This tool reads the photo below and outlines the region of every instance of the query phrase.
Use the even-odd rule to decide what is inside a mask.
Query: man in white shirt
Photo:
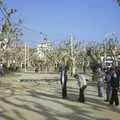
[[[87,83],[85,78],[84,75],[80,75],[76,74],[73,76],[76,78],[79,88],[79,99],[78,100],[83,103],[85,102],[85,98],[84,91],[87,86]]]

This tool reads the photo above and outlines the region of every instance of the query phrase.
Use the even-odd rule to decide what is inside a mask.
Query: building
[[[50,41],[49,43],[45,37],[44,40],[41,42],[39,44],[37,48],[37,53],[40,59],[45,60],[47,57],[47,53],[52,50],[52,46]]]

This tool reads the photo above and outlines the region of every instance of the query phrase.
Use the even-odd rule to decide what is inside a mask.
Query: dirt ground
[[[77,82],[73,79],[70,78],[68,81],[68,88],[67,90],[68,94],[67,99],[62,99],[61,94],[61,88],[59,80],[59,75],[57,74],[48,74],[22,73],[17,73],[11,76],[1,77],[0,80],[1,81],[0,86],[0,120],[120,120],[120,106],[116,107],[117,106],[110,106],[108,103],[104,102],[105,97],[101,98],[97,96],[97,91],[96,84],[91,83],[89,80],[88,85],[88,86],[85,92],[86,100],[84,104],[77,101],[79,92],[78,94],[79,88],[78,90]],[[86,77],[88,77],[87,74]]]

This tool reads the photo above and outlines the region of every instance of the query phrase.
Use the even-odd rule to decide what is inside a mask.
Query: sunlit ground
[[[86,97],[86,101],[84,104],[80,103],[77,101],[78,97],[78,92],[79,90],[77,86],[77,82],[73,79],[70,78],[68,81],[68,95],[67,99],[63,100],[61,97],[61,89],[59,81],[59,75],[55,74],[45,74],[25,73],[27,74],[21,73],[17,73],[17,74],[5,76],[0,78],[1,82],[0,87],[0,120],[120,120],[120,106],[116,107],[115,106],[111,106],[107,103],[104,102],[105,97],[100,99],[97,95],[97,91],[96,84],[91,84],[91,82],[89,82],[88,86],[85,93]]]

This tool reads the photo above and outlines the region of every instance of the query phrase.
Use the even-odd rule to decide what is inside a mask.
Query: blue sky
[[[38,40],[40,40],[40,36],[39,32],[47,33],[48,37],[51,41],[62,40],[66,39],[69,33],[69,35],[77,36],[76,37],[77,39],[82,40],[99,41],[104,39],[106,34],[113,32],[116,32],[117,35],[120,36],[120,7],[114,2],[117,0],[5,0],[6,5],[10,8],[16,8],[18,12],[17,13],[15,19],[15,20],[18,18],[22,18],[24,26],[34,29],[30,31],[24,28],[24,39],[30,43],[31,44],[36,45]]]

